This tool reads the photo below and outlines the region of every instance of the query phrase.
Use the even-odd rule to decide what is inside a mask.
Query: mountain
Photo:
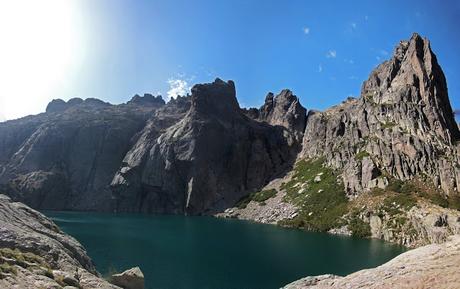
[[[52,100],[43,114],[0,123],[0,187],[12,198],[39,209],[74,210],[191,214],[215,214],[237,205],[232,216],[305,227],[318,230],[343,229],[344,216],[350,216],[350,204],[357,203],[367,196],[374,201],[378,192],[388,197],[391,192],[407,192],[392,197],[405,198],[422,197],[432,203],[446,207],[455,207],[460,204],[458,190],[460,183],[460,133],[449,102],[446,80],[427,39],[415,34],[407,41],[401,41],[390,59],[378,66],[364,83],[359,99],[350,98],[324,112],[306,110],[290,90],[283,90],[277,95],[269,92],[261,108],[243,109],[239,107],[234,82],[217,79],[213,83],[195,85],[190,95],[176,98],[166,103],[159,97],[148,94],[135,96],[126,104],[114,105],[95,99]],[[386,231],[370,221],[371,211],[358,210],[359,220],[373,225],[373,234],[382,236]],[[255,199],[265,200],[253,206]],[[248,203],[252,209],[243,210]]]
[[[304,136],[302,157],[311,158],[325,156],[327,164],[342,171],[347,194],[355,194],[373,187],[385,187],[388,183],[388,175],[401,180],[408,180],[416,176],[423,177],[441,188],[446,195],[457,195],[457,190],[460,186],[459,149],[457,143],[460,139],[460,133],[449,102],[446,80],[427,39],[414,34],[409,41],[401,41],[395,50],[393,57],[376,68],[362,86],[361,97],[357,99],[349,99],[343,103],[323,112],[310,112]]]

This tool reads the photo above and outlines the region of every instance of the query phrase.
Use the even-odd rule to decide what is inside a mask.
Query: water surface
[[[329,273],[343,275],[360,269],[377,266],[403,252],[404,248],[380,241],[336,236],[320,233],[314,233],[237,220],[206,217],[158,216],[135,214],[109,214],[78,212],[44,212],[60,226],[62,230],[78,239],[85,247],[101,273],[105,274],[114,269],[120,270],[139,265],[146,276],[146,289],[228,289],[277,288],[301,277]]]

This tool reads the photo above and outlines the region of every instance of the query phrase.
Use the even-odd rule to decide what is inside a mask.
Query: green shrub
[[[359,216],[355,216],[349,221],[348,228],[352,233],[352,236],[363,238],[370,237],[371,235],[371,229],[369,223],[365,222],[358,217]]]
[[[357,160],[361,160],[360,161],[364,159],[366,157],[370,156],[370,155],[367,151],[363,150],[364,151],[361,151],[355,155],[355,159]]]

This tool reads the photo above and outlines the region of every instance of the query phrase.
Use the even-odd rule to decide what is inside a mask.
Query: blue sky
[[[237,96],[241,106],[261,106],[267,91],[277,92],[284,88],[292,89],[307,109],[324,109],[341,101],[350,95],[358,96],[362,83],[377,64],[390,57],[396,44],[402,39],[408,39],[414,31],[429,38],[447,77],[451,103],[456,108],[460,108],[460,52],[460,1],[288,1],[198,0],[194,1],[176,0],[129,1],[125,0],[80,0],[74,7],[78,12],[79,42],[73,53],[81,55],[78,64],[66,73],[66,80],[61,82],[48,98],[97,97],[113,103],[125,102],[134,94],[147,92],[165,95],[175,86],[177,92],[196,83],[209,82],[218,77],[236,81]]]

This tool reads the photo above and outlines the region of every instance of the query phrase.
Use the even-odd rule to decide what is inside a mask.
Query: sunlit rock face
[[[460,185],[459,152],[458,142],[460,135],[448,97],[446,80],[427,39],[414,34],[409,41],[401,41],[395,50],[393,57],[377,67],[363,85],[360,99],[350,99],[324,112],[309,112],[304,136],[302,157],[312,157],[325,156],[329,165],[343,171],[342,176],[349,194],[355,194],[373,187],[385,187],[388,175],[404,180],[418,176],[432,181],[448,194],[456,194]]]

